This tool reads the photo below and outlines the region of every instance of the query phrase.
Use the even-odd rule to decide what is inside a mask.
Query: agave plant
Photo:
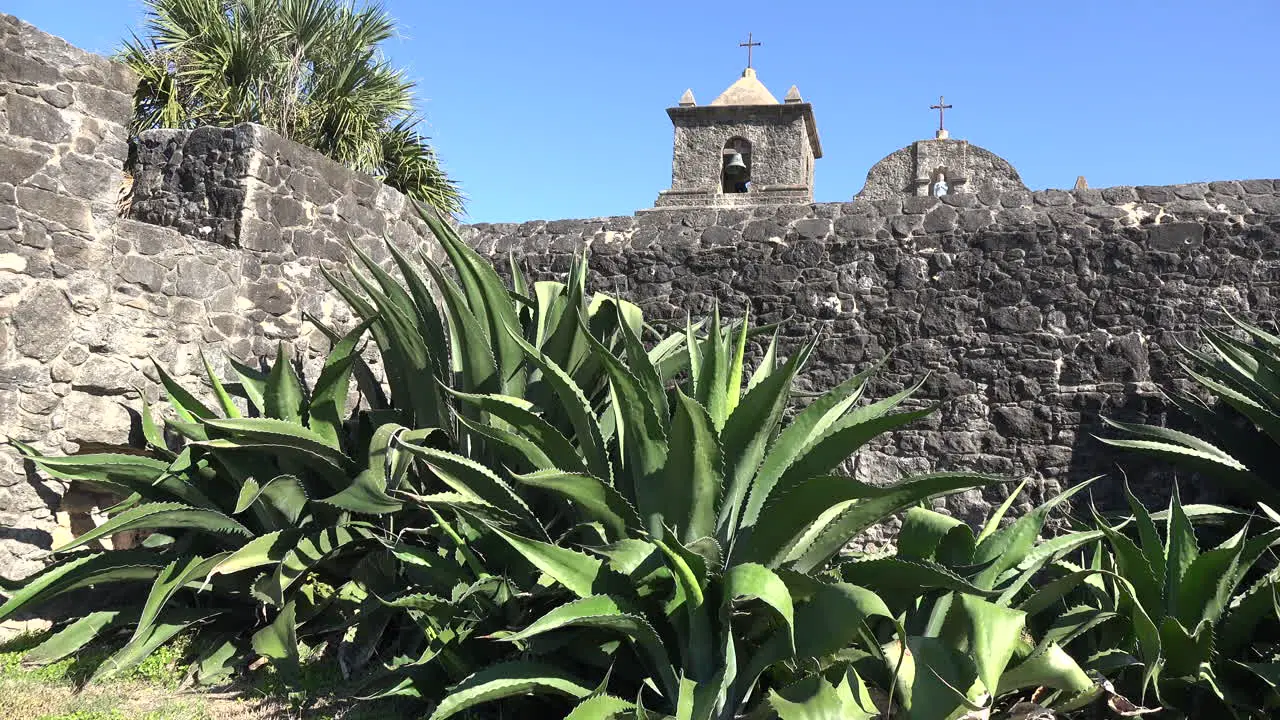
[[[749,323],[727,329],[715,312],[704,332],[689,325],[683,343],[669,338],[647,350],[621,303],[613,303],[614,322],[598,319],[621,341],[610,348],[583,319],[571,343],[552,332],[526,337],[513,321],[466,334],[490,339],[497,368],[485,383],[523,389],[524,397],[500,391],[453,393],[470,411],[457,415],[462,435],[508,462],[483,466],[458,453],[409,442],[400,444],[442,482],[435,493],[400,495],[436,512],[452,512],[506,544],[522,564],[536,568],[565,601],[533,621],[492,637],[510,647],[511,660],[483,669],[452,688],[432,717],[442,719],[488,702],[534,693],[583,699],[578,716],[602,717],[643,706],[668,716],[729,718],[765,704],[770,674],[784,662],[808,663],[816,671],[860,634],[867,618],[894,622],[883,602],[866,589],[817,577],[855,534],[920,500],[989,484],[997,479],[968,473],[929,474],[881,488],[833,473],[844,460],[872,438],[925,416],[931,409],[901,410],[915,387],[873,403],[858,404],[875,367],[844,382],[785,422],[792,382],[815,348],[817,339],[778,362],[776,336],[749,380],[743,370]],[[453,261],[477,291],[444,292],[451,324],[467,323],[463,307],[498,276],[458,243]],[[513,556],[490,555],[486,568],[504,573]]]
[[[1089,642],[1102,650],[1098,659],[1117,668],[1131,668],[1116,681],[1132,696],[1152,692],[1157,703],[1189,717],[1205,717],[1215,713],[1237,718],[1272,717],[1280,706],[1275,659],[1276,645],[1266,639],[1275,638],[1279,574],[1270,549],[1280,540],[1280,529],[1273,528],[1250,537],[1247,524],[1220,545],[1201,551],[1187,509],[1182,506],[1176,488],[1167,513],[1151,514],[1128,492],[1132,518],[1113,527],[1098,517],[1095,522],[1104,535],[1106,549],[1098,548],[1089,564],[1096,574],[1087,586],[1085,612],[1112,612],[1126,621],[1101,625],[1089,631]]]
[[[1098,682],[1062,646],[1100,620],[1096,617],[1060,612],[1063,597],[1086,581],[1091,571],[1057,572],[1058,560],[1103,536],[1100,530],[1076,531],[1043,541],[1039,536],[1050,511],[1089,485],[1084,482],[1054,497],[1001,529],[1000,523],[1026,484],[1021,484],[989,518],[978,533],[957,519],[919,506],[906,512],[896,551],[892,556],[854,560],[839,567],[843,580],[875,591],[904,625],[906,651],[900,638],[886,636],[862,650],[853,665],[884,690],[895,690],[903,718],[949,718],[969,712],[989,713],[999,700],[1021,690],[1036,689],[1040,704],[1065,712],[1090,703],[1102,691]]]
[[[1187,359],[1181,365],[1202,393],[1169,393],[1168,400],[1195,423],[1199,436],[1162,427],[1105,420],[1129,436],[1124,438],[1098,438],[1106,444],[1154,456],[1212,479],[1241,499],[1280,508],[1280,484],[1272,472],[1280,439],[1280,338],[1260,328],[1232,318],[1246,340],[1208,327],[1201,332],[1209,351],[1184,348]]]
[[[53,458],[14,442],[39,470],[60,478],[93,484],[124,497],[102,525],[54,552],[60,561],[15,589],[0,608],[0,618],[31,609],[70,591],[112,583],[152,583],[151,594],[114,611],[81,604],[87,610],[27,658],[46,663],[131,626],[134,634],[98,674],[102,677],[138,663],[159,646],[186,630],[199,630],[196,680],[216,683],[253,657],[269,657],[285,668],[296,665],[307,643],[340,637],[344,670],[352,671],[377,653],[393,658],[364,682],[384,694],[417,694],[403,680],[410,672],[427,686],[446,687],[492,659],[493,643],[466,643],[473,635],[501,628],[532,602],[518,592],[536,581],[518,568],[495,576],[476,559],[488,549],[465,520],[403,504],[388,492],[422,489],[433,481],[402,447],[452,449],[478,461],[501,464],[484,435],[501,429],[478,424],[460,398],[487,388],[523,392],[520,366],[490,347],[485,329],[516,321],[547,348],[564,345],[566,359],[580,354],[582,327],[593,327],[605,343],[618,316],[641,327],[638,308],[620,301],[589,300],[582,295],[585,267],[575,267],[569,284],[537,283],[531,300],[489,283],[493,295],[478,294],[467,264],[478,260],[434,214],[428,216],[457,263],[461,287],[428,261],[440,289],[455,301],[455,313],[444,321],[426,284],[404,255],[391,248],[407,279],[401,284],[360,251],[350,274],[360,286],[374,291],[367,300],[337,277],[331,278],[363,320],[343,336],[316,322],[335,344],[314,386],[306,389],[282,347],[269,373],[232,361],[235,380],[219,379],[207,362],[209,406],[158,368],[173,415],[160,425],[149,407],[141,408],[148,455],[112,453]],[[96,540],[129,530],[153,533],[141,549],[88,552]],[[366,333],[376,341],[391,392],[388,396],[358,351]],[[348,405],[353,376],[361,392],[359,406]],[[406,586],[434,596],[431,604],[402,591]],[[590,368],[578,367],[581,386],[591,388]],[[498,386],[497,360],[508,370]]]
[[[283,347],[268,374],[234,362],[238,382],[225,385],[205,362],[216,407],[207,406],[157,367],[174,415],[162,430],[145,404],[140,415],[150,455],[106,453],[50,458],[19,442],[12,442],[38,469],[55,477],[92,484],[126,498],[110,510],[106,521],[52,552],[58,562],[29,579],[0,606],[0,618],[35,607],[68,592],[115,583],[150,583],[150,590],[135,603],[96,602],[103,593],[85,594],[72,621],[26,656],[29,662],[50,662],[74,652],[95,638],[133,627],[127,641],[96,671],[95,680],[131,667],[183,631],[199,629],[202,640],[195,671],[205,682],[224,678],[233,664],[252,654],[268,657],[287,667],[299,662],[298,634],[320,626],[343,625],[351,606],[370,592],[369,553],[384,533],[379,520],[402,506],[388,494],[379,447],[369,442],[366,428],[347,429],[343,422],[360,326],[337,341],[312,392],[305,392]],[[91,549],[96,541],[127,530],[150,533],[140,548],[99,552]]]

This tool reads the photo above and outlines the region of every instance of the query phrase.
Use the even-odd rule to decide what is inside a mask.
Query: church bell
[[[743,177],[747,175],[747,169],[741,153],[737,152],[733,152],[729,157],[728,161],[725,165],[725,173],[730,177]]]

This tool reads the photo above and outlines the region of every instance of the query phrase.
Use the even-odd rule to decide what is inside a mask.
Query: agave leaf
[[[1135,523],[1137,527],[1141,550],[1151,568],[1159,567],[1163,563],[1164,557],[1161,546],[1160,538],[1151,515],[1144,505],[1134,496],[1126,481],[1125,486],[1126,501],[1131,509]]]
[[[722,328],[718,304],[713,309],[711,324],[707,337],[701,344],[701,366],[697,382],[693,387],[694,397],[698,403],[706,409],[717,432],[722,430],[728,414],[728,372],[730,364],[730,350]]]
[[[264,399],[267,375],[259,370],[238,361],[233,357],[228,357],[228,363],[240,381],[240,388],[253,407],[260,413],[264,413],[266,406]]]
[[[1182,510],[1178,489],[1175,482],[1169,510],[1169,518],[1165,548],[1164,586],[1165,614],[1177,616],[1178,612],[1177,602],[1179,590],[1186,572],[1199,554],[1194,531],[1190,521]]]
[[[218,633],[204,643],[203,649],[198,652],[192,670],[194,679],[197,683],[208,686],[224,684],[233,676],[237,662],[243,650],[239,638],[232,633]]]
[[[834,686],[820,675],[814,675],[781,691],[770,689],[767,703],[777,715],[778,720],[870,720],[879,716],[868,694],[864,702],[859,702],[849,687],[847,677],[842,679],[839,686]],[[864,687],[862,695],[867,695]]]
[[[190,443],[190,447],[204,448],[211,452],[223,465],[240,467],[243,471],[256,465],[260,467],[264,458],[272,458],[283,468],[307,469],[323,480],[328,488],[335,490],[345,489],[351,482],[350,475],[354,470],[345,458],[340,462],[329,447],[319,451],[300,441],[281,438],[279,442],[264,442],[258,441],[246,442],[224,439],[215,439]]]
[[[785,561],[788,556],[796,555],[793,568],[803,573],[823,565],[856,534],[921,500],[999,482],[999,478],[971,473],[958,472],[929,474],[908,478],[894,485],[881,487],[862,484],[850,478],[813,478],[780,497],[774,514],[771,505],[770,522],[753,527],[751,539],[754,545],[763,529],[770,537],[783,539],[782,544],[770,539],[755,546],[756,557],[770,557],[773,561],[757,560],[768,565]],[[787,537],[785,528],[778,532],[775,526],[794,522],[792,512],[812,517],[810,529]]]
[[[1160,673],[1161,678],[1195,677],[1203,665],[1210,660],[1213,650],[1212,643],[1213,637],[1212,628],[1205,628],[1203,632],[1192,635],[1174,616],[1166,616],[1159,626],[1163,661]]]
[[[975,544],[973,532],[964,522],[948,515],[920,507],[912,507],[904,514],[902,527],[899,533],[897,557],[908,560],[932,560],[936,558],[943,564],[967,564],[971,562]]]
[[[299,539],[303,536],[303,531],[296,529],[289,529],[261,535],[252,539],[233,552],[220,559],[218,563],[208,570],[209,576],[233,573],[248,569],[274,564],[283,560],[296,546]]]
[[[999,684],[1002,693],[1022,688],[1035,687],[1048,687],[1075,693],[1097,691],[1095,683],[1073,659],[1056,643],[1050,643],[1044,648],[1008,670],[1000,677]]]
[[[355,466],[339,448],[332,444],[322,435],[296,422],[271,418],[236,418],[232,419],[213,419],[205,421],[205,425],[239,444],[248,445],[257,443],[290,445],[321,458],[346,473],[354,472]]]
[[[441,292],[449,321],[453,364],[461,375],[463,391],[484,393],[499,391],[501,383],[493,349],[490,344],[488,328],[482,325],[459,289],[434,262],[423,256],[433,280]],[[512,337],[516,330],[508,326],[507,333]]]
[[[1280,581],[1280,568],[1269,572],[1257,581],[1234,601],[1234,606],[1223,618],[1218,628],[1218,650],[1224,657],[1239,657],[1241,652],[1254,641],[1257,627],[1260,623],[1276,614],[1278,594],[1277,585]]]
[[[1051,642],[1061,645],[1068,645],[1075,639],[1103,624],[1124,617],[1117,613],[1086,606],[1075,606],[1060,612],[1044,632],[1037,650],[1047,646]]]
[[[1158,575],[1158,566],[1153,566],[1148,563],[1147,556],[1132,540],[1108,526],[1095,515],[1095,524],[1105,535],[1112,550],[1116,571],[1132,585],[1138,602],[1153,612],[1158,609],[1163,613],[1163,596],[1165,589],[1162,575]],[[1160,557],[1162,564],[1164,559],[1162,552]]]
[[[726,405],[725,414],[726,418],[732,415],[739,403],[741,398],[746,344],[750,323],[750,304],[745,309],[729,365],[727,377]]]
[[[616,720],[635,708],[633,703],[608,695],[603,694],[590,696],[581,702],[566,716],[564,720]]]
[[[358,324],[333,346],[326,359],[320,375],[316,382],[307,412],[309,429],[326,444],[336,450],[340,450],[348,391],[357,351],[357,343],[372,323],[374,319],[367,319]]]
[[[1101,442],[1114,447],[1139,451],[1221,480],[1231,486],[1234,490],[1263,495],[1270,503],[1280,500],[1280,492],[1267,486],[1265,482],[1237,460],[1221,452],[1212,454],[1188,447],[1165,442],[1107,438],[1097,437]]]
[[[638,332],[629,323],[624,320],[621,305],[616,305],[619,301],[614,299],[620,332],[626,352],[627,366],[633,371],[643,387],[645,393],[659,418],[667,418],[670,414],[665,388],[656,368],[642,345]]]
[[[484,424],[470,419],[460,414],[457,419],[461,427],[471,434],[476,445],[476,453],[485,452],[496,456],[488,463],[505,465],[511,472],[534,470],[532,471],[554,470],[557,466],[536,442],[523,435],[503,428],[495,424]]]
[[[520,483],[548,490],[564,497],[582,510],[592,520],[600,522],[605,526],[611,536],[617,539],[626,538],[629,530],[638,531],[643,527],[639,516],[636,511],[613,487],[602,480],[593,476],[550,469],[524,475],[516,474],[511,475]]]
[[[296,622],[296,607],[294,602],[290,601],[278,612],[272,623],[254,633],[251,642],[253,650],[260,655],[273,660],[282,671],[289,674],[295,674],[299,666],[299,653]]]
[[[116,652],[101,663],[89,679],[90,684],[106,680],[138,665],[161,646],[188,628],[217,616],[221,611],[192,608],[190,609],[171,609],[144,634],[133,638]]]
[[[963,708],[982,710],[982,706],[973,704],[968,698],[978,695],[976,670],[972,660],[940,638],[911,636],[907,638],[905,652],[901,643],[894,643],[885,657],[891,671],[897,667],[894,683],[899,693],[902,707],[907,712],[906,717],[912,720],[952,717],[959,714]]]
[[[251,531],[230,517],[217,511],[191,507],[183,504],[165,502],[140,505],[122,512],[53,551],[57,553],[63,553],[108,535],[131,530],[176,529],[198,530],[217,536],[239,535],[245,537],[251,536]]]
[[[554,467],[570,472],[587,472],[583,459],[565,436],[542,417],[533,412],[533,404],[524,399],[501,395],[480,395],[458,392],[446,387],[447,391],[460,400],[475,407],[508,424],[518,433],[528,438],[552,462]]]
[[[153,552],[140,550],[128,550],[105,553],[81,554],[54,565],[24,580],[19,588],[7,593],[8,599],[0,608],[0,622],[22,608],[36,606],[66,592],[83,587],[108,583],[149,580],[155,577],[164,564]]]
[[[142,433],[149,449],[165,458],[171,459],[176,455],[168,448],[168,443],[161,429],[156,423],[151,410],[151,405],[147,402],[145,394],[142,390],[137,389],[142,406],[140,413]]]
[[[213,508],[214,504],[207,497],[168,472],[172,462],[136,455],[105,453],[96,453],[68,456],[45,456],[24,443],[11,439],[8,443],[20,451],[24,458],[34,463],[42,470],[56,478],[99,485],[125,495],[137,492],[147,498],[152,499],[165,496],[165,491],[197,505],[202,497]]]
[[[596,586],[603,578],[601,560],[568,548],[519,536],[494,527],[492,531],[508,543],[535,567],[581,598],[590,597],[603,589]]]
[[[581,389],[563,369],[521,338],[514,336],[525,352],[526,358],[542,372],[543,380],[550,385],[569,419],[589,472],[597,477],[612,480],[613,476],[600,429],[590,405]]]
[[[188,583],[203,576],[229,553],[223,553],[207,559],[197,556],[175,560],[165,567],[156,578],[143,605],[135,630],[129,642],[145,642],[152,631],[161,612],[178,591]]]
[[[770,491],[784,491],[810,478],[831,473],[846,459],[851,456],[866,443],[885,432],[901,427],[931,414],[935,408],[930,407],[925,409],[861,418],[858,411],[851,412],[832,426],[828,433],[805,448]],[[758,487],[753,487],[754,494]],[[766,492],[765,501],[769,498]]]
[[[622,448],[623,470],[630,479],[635,504],[642,517],[649,517],[654,513],[660,513],[664,507],[664,502],[652,479],[661,471],[667,457],[668,445],[663,418],[657,417],[657,410],[648,399],[640,382],[625,364],[589,333],[584,333],[593,355],[603,366],[608,374],[614,407],[628,421],[619,428],[619,436],[625,439]]]
[[[518,642],[549,632],[571,627],[597,628],[621,634],[634,644],[638,652],[649,664],[664,694],[670,697],[677,692],[678,683],[664,644],[652,626],[644,617],[621,606],[615,598],[605,595],[595,595],[576,600],[557,607],[533,622],[525,629],[502,638],[507,641]]]
[[[664,467],[652,480],[657,487],[657,506],[665,521],[677,529],[683,541],[687,543],[715,532],[716,512],[723,483],[723,456],[712,418],[696,401],[677,389],[675,413],[672,422],[670,443]]]
[[[997,605],[972,595],[962,594],[958,596],[959,617],[968,642],[968,650],[976,666],[978,677],[992,697],[998,696],[1000,679],[1010,661],[1019,642],[1025,625],[1026,616],[1024,612]]]
[[[765,351],[759,363],[756,367],[747,383],[746,392],[748,393],[777,370],[777,331],[775,330]]]
[[[1093,569],[1084,569],[1070,572],[1038,587],[1024,600],[1015,607],[1030,616],[1034,616],[1048,609],[1064,597],[1076,589],[1082,586],[1088,578],[1098,575],[1101,571]],[[1002,604],[1010,603],[1013,598],[1006,592],[999,598]]]
[[[216,417],[215,413],[206,406],[193,395],[173,379],[153,357],[152,362],[169,399],[170,403],[178,417],[187,422],[194,422],[196,418],[205,419]]]
[[[473,674],[450,689],[448,694],[439,704],[428,720],[442,720],[481,704],[509,697],[533,694],[554,694],[581,700],[591,694],[591,688],[553,665],[523,660],[516,660],[493,665]]]
[[[117,627],[127,621],[120,610],[96,611],[83,616],[51,636],[23,656],[22,663],[29,665],[42,665],[54,662],[74,653],[96,638],[105,630]]]
[[[736,530],[749,490],[786,408],[793,379],[812,351],[813,345],[809,344],[795,352],[780,371],[771,373],[752,385],[725,423],[721,436],[722,447],[729,449],[725,459],[725,476],[727,483],[717,521],[717,536],[727,541]],[[774,448],[789,443],[788,434],[804,418],[804,413],[785,431]],[[777,450],[780,458],[783,450]]]
[[[263,576],[254,585],[254,595],[272,605],[283,606],[285,593],[311,570],[315,565],[353,545],[375,537],[370,530],[355,524],[348,524],[325,528],[306,535],[298,540],[296,546],[289,550],[270,575]],[[236,560],[240,562],[253,558],[251,553]],[[265,552],[263,545],[257,545],[256,551]]]
[[[668,532],[666,542],[655,538],[654,542],[666,557],[666,561],[677,586],[679,603],[684,609],[687,634],[682,637],[681,656],[684,660],[684,671],[694,677],[707,678],[711,676],[715,663],[713,651],[714,644],[710,620],[705,603],[705,591],[709,578],[704,560],[680,544],[677,539]]]
[[[974,564],[988,564],[974,580],[975,584],[989,589],[994,587],[999,577],[1008,570],[1018,566],[1033,549],[1049,513],[1057,506],[1089,486],[1093,480],[1088,480],[1060,493],[1023,516],[1010,525],[991,534],[977,546],[974,557]]]
[[[219,379],[202,348],[199,353],[201,360],[211,387],[222,411],[224,416],[232,418],[241,416],[239,410]]]
[[[373,278],[372,282],[353,267],[350,273],[377,308],[377,321],[371,328],[385,360],[385,366],[394,396],[402,399],[400,404],[407,416],[403,421],[416,427],[443,426],[448,420],[447,408],[443,405],[436,384],[449,371],[439,366],[443,360],[425,343],[436,330],[433,320],[423,321],[423,311],[394,279],[366,254],[353,244],[352,249]],[[450,347],[460,361],[460,338],[454,337]],[[454,367],[468,378],[472,377],[466,368]],[[435,265],[424,255],[429,271]],[[376,317],[369,313],[363,313],[364,318]],[[482,343],[483,339],[476,336],[477,343]],[[482,365],[485,352],[481,352]]]
[[[485,321],[489,343],[495,356],[503,392],[518,395],[523,393],[523,383],[512,384],[519,376],[516,371],[522,360],[523,353],[519,345],[512,341],[512,332],[521,328],[514,304],[500,278],[489,262],[460,240],[451,226],[437,218],[431,218],[424,212],[424,217],[449,257],[465,290],[471,308],[477,317]]]
[[[757,599],[772,608],[783,621],[789,650],[794,651],[794,609],[791,593],[787,586],[775,572],[765,566],[753,563],[746,563],[730,567],[724,577],[724,597],[726,603],[742,598]]]
[[[1229,604],[1237,584],[1245,530],[1241,529],[1229,545],[1208,551],[1195,557],[1187,567],[1179,585],[1167,589],[1168,593],[1178,596],[1171,604],[1180,623],[1198,633],[1202,622],[1211,626],[1216,623]]]
[[[287,527],[296,523],[306,508],[308,501],[305,489],[297,477],[290,475],[278,475],[261,487],[250,502],[259,502],[270,508],[282,518]]]
[[[993,534],[999,530],[1000,522],[1027,484],[1027,480],[1023,479],[1013,491],[1011,491],[996,511],[992,513],[984,524],[982,529],[975,540],[980,544]]]
[[[330,496],[319,498],[315,501],[353,512],[372,515],[383,515],[396,512],[402,507],[402,503],[388,495],[385,476],[374,473],[362,472],[355,475],[347,487]]]
[[[401,443],[400,447],[416,456],[425,464],[447,485],[463,495],[482,500],[521,520],[530,531],[538,533],[545,539],[545,530],[529,508],[514,492],[508,484],[491,471],[478,463],[456,454],[408,443]]]
[[[449,339],[444,330],[444,321],[439,312],[437,302],[423,277],[412,264],[407,256],[398,249],[394,243],[388,241],[386,245],[404,280],[415,307],[423,345],[432,359],[432,368],[440,379],[444,379],[443,354],[447,352],[449,345]]]
[[[276,360],[267,379],[264,391],[265,413],[268,417],[298,423],[302,422],[306,401],[302,385],[294,369],[290,353],[285,351],[284,345],[282,341],[278,344]]]
[[[400,409],[406,416],[403,420],[411,424],[421,420],[425,423],[438,424],[435,417],[421,418],[413,417],[414,410],[431,412],[437,409],[432,405],[434,385],[424,382],[430,378],[419,377],[412,372],[405,343],[420,340],[398,323],[401,319],[391,309],[377,308],[346,283],[322,267],[321,272],[334,290],[352,307],[354,314],[366,320],[375,319],[369,330],[383,357],[386,380],[393,396],[407,399],[407,407]],[[363,372],[366,390],[379,407],[388,407],[377,378]],[[366,280],[361,286],[367,286]]]
[[[908,560],[896,557],[884,557],[843,563],[839,568],[841,578],[847,582],[880,593],[895,593],[910,592],[913,599],[922,591],[941,590],[990,598],[996,597],[997,593],[980,588],[943,566],[931,561]]]

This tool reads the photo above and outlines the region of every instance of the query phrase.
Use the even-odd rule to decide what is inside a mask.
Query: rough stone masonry
[[[595,289],[626,294],[655,318],[678,320],[719,307],[731,317],[749,310],[758,322],[781,321],[784,349],[820,331],[823,338],[804,382],[817,390],[888,356],[873,397],[924,379],[920,398],[941,403],[936,415],[860,454],[854,472],[877,483],[926,469],[972,468],[1036,480],[1022,507],[1073,481],[1114,470],[1116,458],[1091,438],[1101,414],[1138,419],[1162,418],[1156,385],[1176,376],[1173,357],[1202,324],[1223,322],[1223,310],[1268,323],[1274,319],[1280,272],[1280,181],[1251,180],[1067,192],[984,189],[978,192],[813,204],[654,210],[636,216],[466,227],[463,234],[482,251],[505,257],[510,251],[539,277],[563,273],[576,251],[590,247]],[[118,66],[0,14],[0,437],[13,437],[54,453],[127,446],[141,393],[158,398],[152,357],[189,387],[198,389],[201,350],[221,370],[225,353],[247,361],[273,356],[281,342],[304,358],[312,373],[327,344],[303,316],[350,325],[345,306],[328,292],[318,270],[341,263],[349,240],[385,258],[381,237],[411,248],[428,237],[402,195],[256,126],[147,132],[139,139],[129,212],[119,216],[133,78]],[[29,573],[74,517],[92,519],[96,499],[30,473],[8,448],[0,449],[0,575]],[[982,515],[1004,491],[951,497],[945,507],[971,521]],[[1114,499],[1115,481],[1095,486],[1100,504]],[[1126,461],[1131,480],[1162,479]]]

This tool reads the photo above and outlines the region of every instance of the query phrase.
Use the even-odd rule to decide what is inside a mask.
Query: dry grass
[[[0,678],[0,720],[282,720],[305,717],[284,704],[270,700],[253,700],[179,691],[145,682],[123,682],[100,686],[90,686],[78,691],[73,686],[49,682],[32,677],[11,677]],[[309,713],[309,717],[325,717]]]

